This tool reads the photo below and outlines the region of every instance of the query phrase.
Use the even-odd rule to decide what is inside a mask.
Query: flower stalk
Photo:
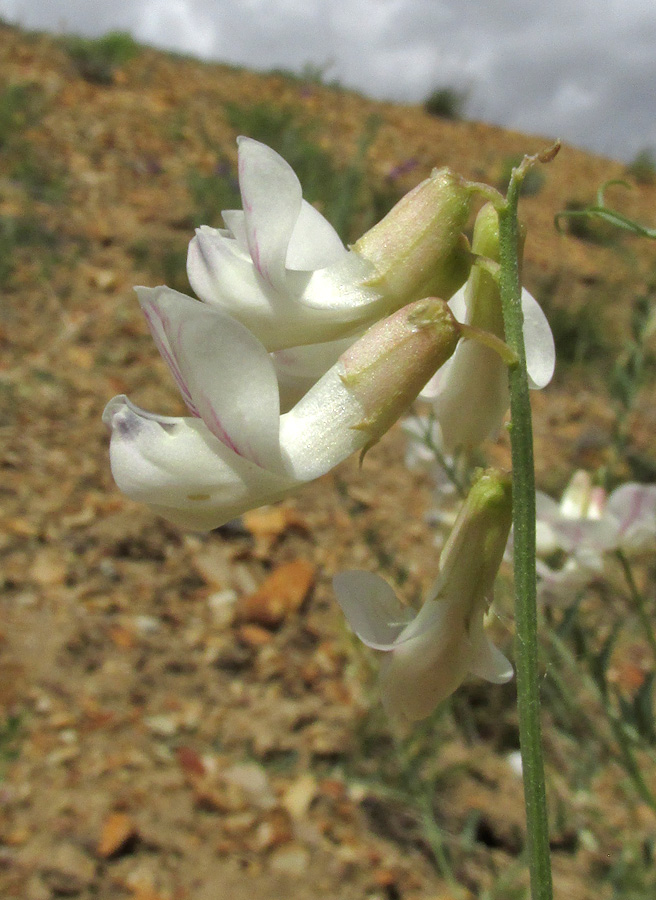
[[[536,512],[532,422],[523,327],[519,260],[520,236],[517,213],[521,184],[528,169],[537,162],[548,162],[559,149],[555,147],[537,157],[526,157],[520,166],[513,169],[505,202],[498,208],[499,226],[500,287],[506,342],[517,355],[518,365],[509,368],[509,383],[511,403],[511,424],[510,428],[513,480],[514,567],[516,636],[515,645],[519,726],[527,826],[527,844],[533,900],[549,900],[553,897],[544,769],[541,735],[536,597]]]

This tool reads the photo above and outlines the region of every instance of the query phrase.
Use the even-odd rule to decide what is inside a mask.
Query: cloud
[[[656,145],[656,118],[653,86],[656,82],[656,8],[651,0],[552,0],[547,4],[528,4],[527,0],[375,0],[354,0],[340,5],[329,0],[175,0],[48,0],[0,0],[0,15],[31,28],[56,31],[71,30],[92,36],[111,30],[127,30],[144,42],[258,69],[285,68],[299,71],[307,62],[328,70],[329,76],[374,97],[418,103],[439,85],[469,89],[468,115],[501,125],[564,139],[592,150],[628,159],[646,145]]]

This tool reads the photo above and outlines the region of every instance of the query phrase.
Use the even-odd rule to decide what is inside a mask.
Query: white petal
[[[465,624],[457,604],[443,601],[427,601],[416,618],[400,636],[393,652],[386,657],[381,670],[381,698],[388,713],[403,720],[414,721],[425,717],[459,687],[470,667],[472,648],[466,633]],[[412,638],[406,639],[408,631],[412,631]]]
[[[175,380],[188,407],[194,416],[200,415],[191,396],[189,387],[183,375],[170,342],[162,319],[153,308],[147,303],[142,309],[158,350],[167,364]],[[141,303],[141,298],[170,296],[174,302],[186,305],[190,298],[165,286],[156,288],[134,287]]]
[[[536,524],[536,552],[539,557],[548,557],[557,552],[560,548],[560,544],[556,532],[550,523],[538,517]]]
[[[245,254],[250,256],[247,237],[245,216],[243,210],[223,210],[221,214],[227,228],[234,239],[238,248]],[[208,226],[201,226],[202,229]]]
[[[441,430],[443,448],[448,453],[453,453],[457,448],[473,449],[486,439],[496,434],[502,423],[509,404],[507,368],[496,352],[471,340],[460,342],[437,386],[437,394],[433,399],[435,414]]]
[[[366,325],[384,313],[381,297],[356,282],[348,281],[348,276],[369,271],[358,262],[340,263],[336,269],[320,270],[314,273],[288,272],[285,293],[281,294],[268,287],[256,273],[252,263],[239,249],[235,241],[227,237],[219,230],[202,226],[189,244],[187,262],[187,272],[192,289],[206,304],[223,309],[243,324],[271,351],[302,345],[327,342],[343,336],[358,327],[360,320]]]
[[[204,530],[216,528],[247,510],[276,500],[295,489],[295,482],[264,470],[232,451],[212,435],[201,419],[160,417],[148,413],[135,406],[123,395],[110,400],[102,418],[112,430],[110,453],[112,472],[118,487],[133,500],[147,503],[162,515],[181,526]]]
[[[466,285],[464,285],[458,289],[448,302],[448,304],[456,320],[462,323],[467,323]]]
[[[302,191],[300,183],[293,170],[285,160],[266,145],[246,137],[238,137],[239,180],[246,225],[246,233],[251,257],[258,272],[264,280],[278,290],[284,291],[286,283],[286,259],[291,237],[301,211]]]
[[[558,502],[544,492],[536,491],[536,515],[538,519],[543,520],[550,523],[554,521],[558,521],[561,517],[561,510]]]
[[[412,610],[402,605],[393,590],[385,580],[374,574],[362,571],[347,571],[338,574],[333,580],[333,586],[339,603],[351,629],[367,646],[384,651],[392,650],[396,645],[396,640],[414,614]]]
[[[554,372],[555,364],[555,346],[552,332],[546,317],[539,304],[526,289],[522,289],[521,302],[524,318],[523,330],[526,350],[526,360],[530,386],[535,389],[540,389],[544,387],[550,382]]]
[[[286,257],[286,267],[293,270],[310,271],[332,265],[340,260],[347,252],[339,236],[333,227],[311,204],[303,200],[301,206],[301,210],[293,230]]]
[[[371,263],[354,251],[347,251],[333,264],[324,269],[315,270],[303,290],[301,300],[302,304],[313,309],[330,313],[330,320],[359,322],[370,324],[391,312],[389,299],[383,296],[374,288],[369,286],[370,281],[375,278],[375,271]]]
[[[514,675],[513,667],[505,656],[491,641],[486,632],[482,615],[473,624],[471,638],[474,646],[470,664],[470,672],[474,675],[495,684],[507,683]]]
[[[258,278],[250,257],[241,250],[236,240],[229,238],[219,229],[201,226],[189,245],[187,260],[187,274],[193,290],[206,303],[223,307],[243,321],[243,317],[250,317],[256,320],[262,319],[268,324],[272,322],[276,313],[276,294]]]
[[[140,288],[138,293],[141,304],[150,322],[156,322],[166,337],[174,359],[197,411],[213,434],[234,452],[267,469],[280,469],[279,439],[279,403],[277,381],[271,359],[262,346],[244,326],[222,311],[168,290]]]

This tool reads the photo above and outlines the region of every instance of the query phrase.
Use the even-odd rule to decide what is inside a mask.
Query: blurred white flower
[[[536,495],[536,548],[539,556],[546,557],[560,550],[570,553],[584,548],[602,553],[615,545],[617,536],[615,524],[605,515],[606,495],[603,488],[595,487],[589,473],[579,469],[574,474],[563,492],[560,503],[539,490]]]
[[[629,558],[656,552],[656,486],[628,483],[617,488],[609,495],[600,487],[594,486],[590,473],[580,470],[575,472],[564,491],[559,503],[544,493],[538,492],[536,498],[537,519],[536,540],[538,555],[542,557],[538,562],[539,591],[542,597],[554,598],[571,596],[592,582],[606,574],[608,554],[620,551]],[[550,566],[547,561],[561,551],[567,555],[560,568]]]
[[[103,417],[111,429],[110,457],[113,475],[120,489],[133,499],[145,502],[162,515],[181,526],[204,530],[215,528],[249,509],[280,499],[307,481],[319,477],[354,452],[367,450],[405,410],[437,367],[454,351],[460,331],[444,300],[431,299],[411,304],[375,325],[353,344],[290,412],[281,415],[277,377],[271,357],[250,330],[223,311],[167,289],[138,288],[139,298],[154,338],[177,383],[192,416],[166,417],[142,411],[122,395],[109,402]]]
[[[469,673],[496,683],[504,683],[512,677],[513,671],[509,662],[487,637],[484,620],[493,594],[493,586],[506,544],[511,521],[511,485],[508,477],[489,469],[483,473],[472,487],[440,558],[440,572],[428,599],[416,615],[399,601],[391,587],[379,576],[366,572],[348,571],[335,576],[334,583],[337,598],[351,628],[366,645],[389,654],[381,667],[381,692],[383,703],[390,714],[401,719],[413,721],[426,717],[461,684]]]

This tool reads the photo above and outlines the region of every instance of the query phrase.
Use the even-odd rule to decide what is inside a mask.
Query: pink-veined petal
[[[219,229],[201,226],[189,245],[187,259],[187,274],[194,292],[205,302],[225,309],[241,319],[248,316],[256,321],[261,319],[270,324],[279,310],[280,302],[272,292],[267,293],[265,287],[257,276],[250,257],[240,249],[236,240],[228,237]]]
[[[628,483],[614,490],[609,497],[606,512],[617,524],[619,535],[618,544],[628,552],[642,552],[656,547],[656,486]]]
[[[547,319],[539,304],[526,289],[522,289],[521,302],[524,318],[524,324],[523,328],[526,351],[526,361],[530,387],[534,389],[540,389],[544,387],[550,382],[554,372],[555,364],[555,346],[552,332]]]
[[[286,259],[286,267],[291,270],[304,271],[311,271],[335,264],[348,252],[334,228],[308,201],[302,200],[301,209],[290,239]]]
[[[200,419],[156,416],[140,409],[122,395],[109,401],[102,418],[111,429],[110,458],[113,476],[120,490],[136,501],[147,503],[157,512],[180,526],[201,530],[212,530],[249,509],[273,502],[295,489],[295,481],[264,470],[232,451],[215,437]]]
[[[183,375],[174,351],[170,343],[168,335],[161,316],[148,304],[142,305],[142,309],[155,343],[161,355],[167,364],[180,390],[186,404],[194,416],[201,416],[193,400],[187,383]],[[141,304],[141,297],[159,296],[170,295],[174,302],[186,305],[190,298],[165,286],[153,289],[142,287],[134,287]]]
[[[415,614],[411,609],[402,605],[391,586],[379,576],[368,572],[352,570],[340,573],[333,578],[333,585],[337,599],[351,629],[363,643],[376,650],[389,651],[394,649],[398,637]]]
[[[376,316],[376,303],[384,311],[381,298],[376,294],[347,279],[344,272],[353,270],[362,273],[369,270],[357,260],[352,260],[352,266],[339,263],[338,270],[326,269],[313,273],[287,272],[287,291],[283,294],[270,290],[256,274],[250,259],[239,250],[235,241],[218,230],[202,226],[189,244],[187,262],[187,272],[192,289],[206,304],[225,310],[244,325],[271,351],[336,339],[356,328],[360,319],[367,323]]]
[[[299,180],[290,165],[273,150],[260,142],[242,136],[238,138],[239,181],[245,218],[247,239],[252,260],[261,277],[277,290],[284,291],[286,284],[286,264],[287,254],[293,231],[300,214],[302,201],[302,190]]]
[[[168,290],[140,288],[138,292],[141,305],[150,322],[157,320],[168,341],[175,361],[196,409],[212,433],[230,449],[265,469],[280,470],[279,438],[279,402],[277,381],[271,359],[260,343],[244,326],[222,311]]]

